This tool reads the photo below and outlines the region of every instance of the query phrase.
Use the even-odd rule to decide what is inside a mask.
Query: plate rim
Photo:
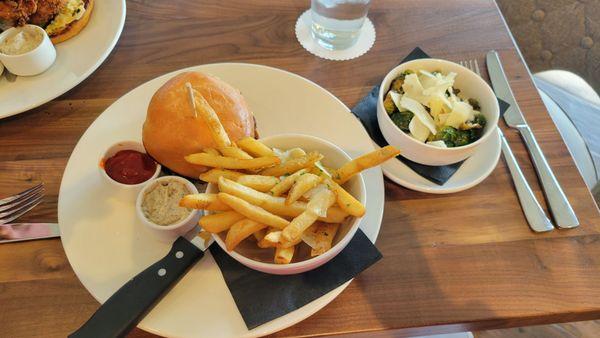
[[[289,76],[297,78],[314,86],[343,106],[350,117],[354,116],[348,106],[331,92],[315,82],[305,77],[287,70],[266,65],[260,64],[241,62],[216,62],[185,67],[169,72],[148,80],[132,89],[115,100],[95,118],[78,140],[69,157],[62,176],[59,190],[57,206],[57,212],[61,243],[65,248],[62,236],[61,217],[61,201],[60,197],[63,190],[67,170],[72,159],[72,154],[78,150],[81,146],[80,141],[95,125],[100,117],[104,113],[116,104],[124,97],[130,95],[141,87],[155,80],[174,76],[179,73],[207,66],[227,66],[225,65],[252,67],[264,68],[270,71],[282,72]],[[280,327],[264,331],[252,332],[256,329],[271,322],[270,321],[252,329],[248,329],[246,333],[243,337],[251,338],[271,334],[288,328],[310,317],[325,307],[340,295],[354,279],[352,279],[305,305],[285,315],[298,311],[321,299],[326,298],[324,303],[318,305]],[[376,167],[369,170],[376,170],[377,181],[376,183],[381,186],[382,194],[381,198],[383,202],[381,208],[377,208],[377,222],[378,226],[374,234],[374,243],[375,245],[381,229],[385,204],[385,185],[383,172],[381,167]],[[72,268],[79,281],[89,294],[102,305],[103,303],[84,283],[76,270]],[[149,326],[138,323],[137,327],[145,331],[159,335],[166,334]],[[371,139],[364,127],[359,123],[361,129],[366,137]],[[67,250],[63,249],[71,267],[70,258]],[[364,218],[359,225],[361,229],[366,220]],[[375,183],[375,176],[372,181]],[[172,337],[181,337],[173,335]]]
[[[501,151],[501,140],[497,129],[495,132],[495,137],[490,139],[490,142],[494,141],[495,145],[494,150],[496,151],[493,157],[490,158],[490,163],[494,163],[489,168],[476,178],[467,184],[453,188],[444,188],[443,185],[433,188],[410,182],[393,173],[390,169],[386,167],[385,163],[381,166],[384,176],[400,186],[416,191],[432,194],[439,194],[439,195],[455,193],[467,190],[477,185],[487,178],[496,168],[500,159]]]
[[[0,119],[8,118],[8,117],[20,114],[36,108],[49,102],[59,97],[77,86],[91,75],[103,64],[115,47],[123,31],[126,18],[127,7],[126,4],[126,0],[117,0],[121,5],[122,10],[120,19],[119,20],[119,27],[117,32],[105,50],[91,67],[90,67],[79,77],[74,81],[67,85],[66,85],[54,93],[43,99],[25,106],[12,110],[10,110],[4,113],[0,111]]]

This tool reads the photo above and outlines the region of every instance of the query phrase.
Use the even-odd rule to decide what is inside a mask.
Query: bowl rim
[[[486,81],[478,75],[469,69],[457,63],[447,60],[432,58],[428,58],[424,59],[417,59],[405,62],[395,67],[386,74],[380,85],[377,104],[383,108],[383,100],[385,88],[390,86],[385,84],[388,82],[391,83],[391,78],[399,73],[399,70],[413,63],[424,62],[436,63],[440,64],[453,65],[458,67],[465,72],[471,74],[481,86],[483,88],[494,97],[496,97],[495,93]],[[480,145],[485,139],[489,138],[495,128],[493,127],[489,128],[479,139],[472,143],[457,147],[451,147],[445,148],[433,146],[423,142],[418,141],[403,131],[394,123],[386,112],[384,120],[391,124],[395,128],[394,130],[403,135],[404,138],[410,139],[410,142],[432,149],[448,152],[459,152]],[[494,112],[494,123],[497,127],[500,115],[498,102],[495,100],[491,111]]]
[[[162,181],[169,180],[178,181],[186,185],[190,191],[190,194],[197,194],[198,190],[193,183],[185,178],[178,176],[163,176],[150,180],[138,193],[135,204],[136,214],[138,217],[144,224],[152,229],[162,231],[170,231],[178,229],[187,225],[194,217],[201,212],[198,210],[192,209],[186,217],[179,222],[168,225],[160,225],[153,222],[144,215],[142,208],[143,197],[150,188]]]
[[[49,39],[47,32],[39,26],[30,24],[27,24],[21,27],[12,27],[6,30],[0,34],[0,44],[12,34],[11,32],[21,29],[21,30],[28,29],[37,31],[42,33],[42,39],[36,47],[29,51],[25,53],[19,54],[7,54],[0,52],[0,57],[7,59],[14,59],[28,56],[34,53],[40,49],[44,43],[44,39]]]
[[[335,249],[347,245],[359,229],[361,221],[363,217],[353,217],[350,223],[350,229],[342,239],[323,254],[318,256],[312,257],[303,261],[286,264],[266,263],[249,258],[241,254],[234,250],[230,251],[226,250],[225,244],[218,234],[211,234],[216,243],[229,255],[246,266],[268,273],[264,270],[277,270],[280,272],[291,270],[297,270],[317,262],[321,263],[303,272],[308,271],[316,268],[332,259],[344,249],[342,248],[337,253]],[[270,140],[280,138],[295,137],[312,139],[317,142],[324,144],[334,149],[344,156],[348,161],[353,159],[342,149],[331,142],[315,136],[296,133],[284,133],[260,138],[260,140]],[[362,173],[356,176],[358,180],[361,193],[360,202],[366,205],[366,187]],[[209,183],[206,188],[206,192],[218,191],[217,185],[213,183]],[[300,273],[303,271],[297,271],[292,273]]]

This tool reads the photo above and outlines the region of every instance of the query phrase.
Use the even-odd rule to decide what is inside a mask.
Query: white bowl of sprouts
[[[403,156],[415,162],[428,165],[440,166],[459,162],[468,158],[495,132],[499,117],[499,106],[496,96],[488,84],[479,76],[465,67],[449,61],[434,59],[419,59],[401,64],[386,75],[380,87],[377,108],[378,123],[384,137],[388,143],[401,149]]]

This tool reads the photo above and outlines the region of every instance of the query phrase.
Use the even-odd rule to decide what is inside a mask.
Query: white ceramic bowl
[[[113,186],[115,193],[115,195],[126,200],[135,201],[141,189],[152,180],[158,177],[161,171],[161,166],[158,162],[156,163],[157,167],[153,175],[147,180],[138,184],[125,184],[116,181],[109,176],[104,168],[104,164],[106,160],[122,150],[133,150],[146,153],[144,146],[140,142],[132,141],[123,141],[116,143],[107,149],[105,153],[99,158],[99,168],[100,174],[108,184]]]
[[[283,265],[266,262],[267,258],[272,262],[275,249],[256,249],[256,243],[245,241],[233,251],[227,251],[223,238],[218,234],[212,235],[218,245],[233,258],[242,264],[250,268],[267,273],[285,275],[305,272],[316,268],[326,263],[343,250],[358,230],[361,218],[349,217],[340,227],[333,242],[332,248],[324,254],[301,261]],[[336,168],[352,159],[342,149],[329,142],[314,136],[295,134],[283,134],[260,139],[268,146],[286,150],[297,147],[302,148],[306,151],[317,151],[324,155],[322,162],[325,166]],[[359,200],[362,204],[366,206],[366,189],[362,175],[357,175],[343,185],[346,190]],[[245,243],[248,248],[255,249],[261,253],[265,259],[261,261],[250,258],[240,253],[240,248]],[[218,191],[217,185],[209,184],[206,192],[213,193]]]
[[[162,176],[162,177],[152,180],[142,188],[137,197],[135,205],[137,215],[144,225],[153,230],[156,234],[164,239],[169,240],[175,239],[176,237],[184,235],[197,225],[199,219],[201,214],[199,210],[192,209],[187,217],[176,223],[169,225],[161,225],[154,223],[146,218],[143,212],[142,207],[143,199],[149,189],[162,182],[167,181],[177,181],[183,183],[189,190],[191,194],[197,194],[198,192],[197,188],[187,179],[177,176]]]
[[[23,54],[13,55],[4,54],[0,52],[0,60],[9,71],[14,74],[20,76],[31,76],[39,74],[47,70],[53,64],[56,59],[56,50],[45,30],[38,26],[32,25],[26,25],[22,27],[13,27],[0,34],[0,44],[7,38],[12,36],[22,30],[27,30],[32,31],[43,36],[41,43],[34,49]]]
[[[479,76],[461,65],[448,61],[436,59],[418,59],[401,64],[388,73],[381,84],[379,94],[377,106],[377,116],[380,129],[387,142],[401,150],[404,157],[421,164],[438,166],[452,164],[464,160],[474,154],[479,146],[492,136],[492,132],[497,126],[499,115],[499,106],[496,96],[488,84]],[[383,100],[393,80],[404,71],[413,70],[440,71],[445,74],[452,72],[457,73],[455,88],[459,89],[466,97],[478,100],[481,107],[481,113],[486,117],[487,121],[482,137],[473,143],[463,146],[451,148],[441,148],[425,144],[416,140],[398,128],[393,122],[387,113],[383,105]]]

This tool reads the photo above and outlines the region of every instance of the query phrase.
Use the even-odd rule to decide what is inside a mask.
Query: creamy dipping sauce
[[[24,54],[33,50],[40,45],[44,37],[42,33],[38,31],[34,30],[24,29],[20,29],[18,32],[4,39],[0,44],[0,52],[7,55],[19,55]]]
[[[183,183],[175,180],[169,180],[165,181],[159,181],[147,190],[143,198],[141,207],[144,215],[148,220],[156,224],[165,226],[177,223],[186,218],[190,214],[191,209],[180,207],[179,202],[184,196],[191,193],[187,186]]]

